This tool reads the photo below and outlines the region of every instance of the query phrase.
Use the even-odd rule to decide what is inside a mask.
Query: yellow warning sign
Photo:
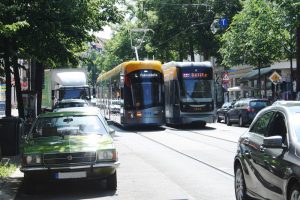
[[[276,85],[277,84],[281,82],[282,78],[276,71],[274,71],[269,78],[272,82],[272,83]]]

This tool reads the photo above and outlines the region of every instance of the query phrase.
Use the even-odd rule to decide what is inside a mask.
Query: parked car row
[[[266,99],[252,99],[248,98],[246,99],[242,99],[238,101],[234,102],[230,102],[224,103],[222,107],[221,108],[217,110],[217,122],[221,122],[222,119],[228,126],[230,126],[234,123],[238,124],[241,127],[251,123],[259,111],[266,107],[271,105],[270,101]]]

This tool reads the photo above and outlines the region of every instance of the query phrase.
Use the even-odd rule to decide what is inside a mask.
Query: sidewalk
[[[9,177],[4,178],[0,178],[0,200],[11,200],[15,199],[16,193],[17,195],[18,190],[21,185],[23,178],[23,173],[21,173],[19,169],[20,165],[20,158],[19,156],[9,157],[3,157],[2,159],[0,154],[0,161],[5,160],[5,162],[12,163],[10,164],[15,164],[17,167],[16,171]],[[14,108],[13,107],[11,114],[16,117],[18,116],[18,110]],[[0,116],[0,118],[2,117],[4,116]],[[0,153],[1,155],[1,151]]]
[[[15,199],[16,193],[17,195],[18,190],[21,185],[23,178],[23,174],[20,172],[19,168],[20,164],[20,160],[19,156],[14,156],[16,157],[2,158],[8,161],[9,163],[17,165],[17,168],[15,172],[9,177],[1,179],[0,177],[0,200],[11,200]]]

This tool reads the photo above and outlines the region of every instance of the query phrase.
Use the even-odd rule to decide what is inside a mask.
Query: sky
[[[101,38],[110,39],[111,39],[112,35],[112,31],[110,27],[109,26],[105,26],[103,29],[105,30],[98,32],[94,33],[95,35]]]

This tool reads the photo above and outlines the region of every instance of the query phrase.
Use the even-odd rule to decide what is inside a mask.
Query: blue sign
[[[229,23],[227,18],[223,18],[219,19],[219,24],[221,29],[223,29],[227,28]]]

